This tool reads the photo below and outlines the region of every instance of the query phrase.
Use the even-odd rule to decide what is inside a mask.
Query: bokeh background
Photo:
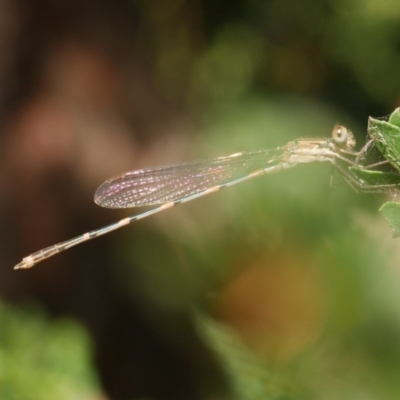
[[[2,400],[211,399],[400,399],[400,245],[377,210],[386,198],[353,192],[329,165],[309,165],[250,181],[162,213],[58,255],[27,271],[12,271],[12,266],[31,253],[141,210],[105,210],[92,203],[93,191],[108,177],[134,169],[224,155],[240,151],[274,147],[300,137],[329,137],[334,123],[342,123],[353,129],[360,147],[365,141],[368,116],[387,115],[400,103],[400,2],[387,0],[230,0],[0,0],[0,396]]]

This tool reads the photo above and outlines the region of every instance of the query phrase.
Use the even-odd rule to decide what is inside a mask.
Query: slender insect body
[[[154,205],[158,206],[142,213],[123,219],[119,221],[41,250],[26,257],[13,268],[18,269],[30,268],[39,262],[71,247],[118,229],[131,223],[165,210],[208,194],[214,193],[224,188],[262,175],[274,173],[294,167],[299,164],[318,162],[330,162],[345,178],[353,186],[362,187],[362,183],[353,176],[341,163],[346,166],[363,167],[358,161],[364,158],[362,154],[353,152],[355,141],[351,131],[337,124],[332,131],[332,139],[301,139],[290,142],[285,146],[271,149],[237,153],[227,157],[220,157],[216,159],[134,171],[123,174],[105,181],[97,190],[95,194],[95,202],[103,207],[114,208],[125,208]],[[368,145],[363,147],[363,151],[368,151]]]

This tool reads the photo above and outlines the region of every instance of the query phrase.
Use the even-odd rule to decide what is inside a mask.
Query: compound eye
[[[349,132],[347,128],[341,125],[335,125],[332,132],[332,136],[333,140],[337,145],[341,146],[346,145],[349,137]]]

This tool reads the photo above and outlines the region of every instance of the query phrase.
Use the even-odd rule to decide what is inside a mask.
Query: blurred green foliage
[[[394,1],[360,0],[350,3],[340,0],[304,1],[284,0],[240,0],[216,4],[212,1],[199,2],[191,11],[183,0],[170,0],[167,7],[164,2],[156,0],[151,2],[136,1],[142,13],[142,28],[148,33],[139,37],[139,41],[147,53],[151,49],[158,84],[168,98],[177,100],[184,92],[192,107],[198,106],[199,100],[206,104],[238,97],[249,91],[267,94],[278,94],[318,96],[357,113],[368,111],[375,104],[389,112],[386,104],[394,102],[398,95],[396,82],[400,60],[398,48],[400,11],[400,5]],[[192,23],[195,17],[201,26]]]
[[[76,322],[66,319],[51,322],[38,308],[29,308],[24,311],[0,302],[0,399],[5,400],[41,400],[58,399],[62,400],[79,399],[95,399],[100,392],[98,383],[92,368],[90,360],[91,352],[89,340],[86,333]]]

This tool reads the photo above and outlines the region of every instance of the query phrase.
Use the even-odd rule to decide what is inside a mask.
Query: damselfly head
[[[356,143],[354,136],[350,130],[344,126],[338,124],[336,125],[335,125],[332,131],[332,137],[334,144],[342,148],[344,148],[348,150],[352,150],[354,147]]]

